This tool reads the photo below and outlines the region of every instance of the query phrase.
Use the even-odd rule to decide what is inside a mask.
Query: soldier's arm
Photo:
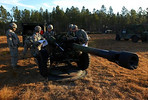
[[[36,34],[33,34],[32,39],[33,43],[37,41],[37,39],[35,35]]]
[[[86,43],[87,43],[87,42],[89,39],[87,34],[83,29],[82,31],[82,35]]]
[[[18,44],[20,45],[20,41],[17,35]]]
[[[13,37],[11,33],[7,33],[7,38],[9,46],[13,47],[14,46],[13,41],[13,39],[12,41]]]

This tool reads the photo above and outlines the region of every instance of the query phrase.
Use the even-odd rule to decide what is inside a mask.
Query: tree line
[[[21,31],[22,27],[21,26],[22,23],[32,23],[49,24],[53,24],[54,28],[56,32],[64,32],[68,31],[68,25],[72,23],[78,25],[78,27],[91,32],[98,33],[102,33],[109,29],[109,30],[113,30],[114,33],[116,33],[120,31],[123,28],[128,25],[139,24],[148,24],[148,8],[144,10],[143,10],[141,6],[137,11],[133,9],[132,8],[129,12],[124,5],[122,8],[121,13],[114,13],[112,7],[110,6],[108,11],[104,5],[102,5],[100,10],[95,9],[91,12],[83,6],[81,10],[79,10],[79,8],[72,6],[71,8],[67,8],[65,11],[58,6],[54,7],[51,13],[50,11],[49,13],[48,9],[44,10],[41,7],[40,10],[29,10],[25,9],[23,10],[19,10],[17,6],[12,8],[11,11],[11,13],[6,10],[3,6],[0,6],[0,34],[4,34],[7,28],[8,28],[8,24],[11,22],[16,22],[18,26],[18,30]]]

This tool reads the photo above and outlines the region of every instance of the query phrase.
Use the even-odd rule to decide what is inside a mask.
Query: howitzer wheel
[[[78,60],[77,64],[80,70],[84,70],[88,68],[90,64],[90,54],[86,53],[83,52],[79,57],[79,62]]]

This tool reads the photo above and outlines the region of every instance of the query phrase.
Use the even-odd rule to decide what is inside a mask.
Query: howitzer
[[[74,38],[74,40],[72,39],[64,39],[64,42],[61,38],[55,41],[53,38],[47,41],[52,43],[48,43],[51,48],[53,43],[53,48],[52,51],[49,52],[48,49],[43,48],[40,52],[39,54],[41,54],[37,57],[39,69],[42,76],[46,77],[48,74],[49,69],[55,67],[57,68],[61,65],[59,64],[64,64],[69,67],[74,65],[81,70],[84,70],[88,68],[90,64],[90,57],[89,53],[95,55],[108,59],[108,60],[116,63],[121,66],[125,68],[131,69],[135,69],[137,68],[139,59],[137,55],[133,53],[127,52],[110,51],[106,50],[102,50],[100,49],[83,46],[82,45],[81,41],[83,40]]]

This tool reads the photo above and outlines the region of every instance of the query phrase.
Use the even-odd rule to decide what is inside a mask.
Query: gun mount
[[[90,64],[90,57],[89,53],[91,54],[105,58],[112,62],[114,62],[123,67],[129,69],[135,69],[137,68],[139,59],[137,55],[133,53],[129,52],[122,52],[114,51],[102,50],[100,49],[83,46],[82,47],[81,40],[82,39],[71,38],[73,39],[67,39],[63,41],[63,39],[59,38],[55,41],[53,38],[48,40],[49,45],[50,49],[43,48],[41,51],[40,49],[39,56],[37,57],[39,69],[42,76],[46,77],[48,74],[49,69],[55,67],[57,68],[61,66],[60,64],[63,64],[69,66],[69,67],[74,65],[81,70],[84,70],[88,68]],[[52,43],[51,44],[51,39],[52,41]]]

